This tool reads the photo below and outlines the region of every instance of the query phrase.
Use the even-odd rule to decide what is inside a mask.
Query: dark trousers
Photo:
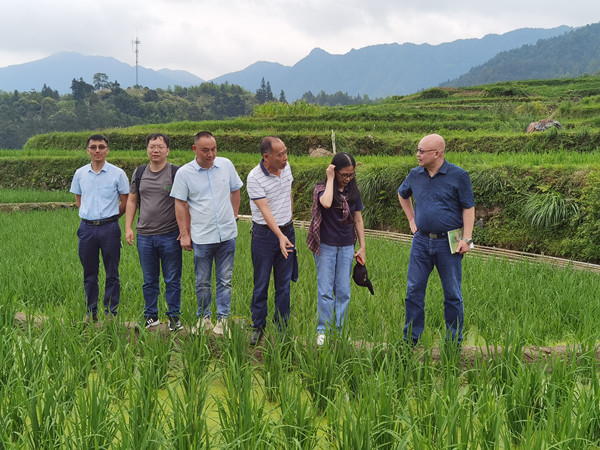
[[[281,327],[286,325],[290,314],[290,284],[294,267],[295,257],[294,253],[290,253],[286,260],[281,252],[277,236],[267,227],[253,224],[252,232],[251,251],[254,270],[254,287],[251,306],[253,324],[254,328],[265,328],[268,310],[267,303],[271,272],[273,273],[275,292],[274,304],[275,303],[274,321]],[[283,232],[290,242],[295,245],[295,228],[291,225],[284,228]]]
[[[120,292],[119,267],[121,244],[121,230],[118,221],[96,226],[82,221],[77,232],[79,240],[79,257],[83,267],[84,275],[84,288],[88,313],[96,315],[98,308],[99,287],[98,283],[99,263],[99,252],[101,251],[106,275],[104,301],[105,313],[117,314],[117,310],[120,299]]]

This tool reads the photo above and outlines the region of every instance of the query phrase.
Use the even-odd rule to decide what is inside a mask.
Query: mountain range
[[[260,85],[262,78],[269,82],[274,95],[278,98],[280,90],[284,90],[287,100],[299,99],[305,92],[312,91],[316,96],[319,92],[334,93],[340,91],[353,96],[367,95],[372,98],[409,94],[456,79],[500,54],[526,46],[531,47],[551,38],[564,37],[574,32],[572,27],[562,26],[550,29],[524,28],[501,34],[491,34],[479,39],[464,39],[438,45],[403,43],[374,45],[359,49],[354,49],[344,55],[334,55],[317,48],[293,66],[286,66],[272,62],[257,62],[240,71],[223,75],[210,81],[218,84],[227,83],[239,85],[253,93]],[[69,93],[72,79],[82,78],[91,85],[95,73],[105,73],[111,81],[118,81],[123,88],[135,85],[135,67],[110,57],[88,56],[73,52],[61,52],[37,61],[0,68],[0,90],[7,92],[15,90],[21,91],[40,90],[44,84],[61,93]],[[184,87],[201,84],[204,80],[186,71],[156,70],[139,67],[138,77],[140,85],[155,89],[178,85]]]
[[[579,28],[563,35],[539,41],[534,45],[526,45],[507,51],[501,52],[483,64],[472,68],[466,73],[444,84],[444,86],[472,86],[497,82],[530,79],[548,79],[553,78],[576,77],[585,73],[594,74],[600,71],[600,22]]]
[[[375,45],[351,51],[343,55],[333,55],[316,48],[306,57],[291,67],[269,62],[258,62],[241,71],[228,74],[215,78],[213,82],[236,84],[253,91],[260,85],[262,77],[269,81],[276,97],[282,88],[288,100],[298,98],[308,91],[316,95],[323,89],[326,93],[344,92],[353,96],[366,94],[371,98],[410,94],[439,84],[462,75],[475,66],[482,64],[500,52],[530,44],[534,44],[540,40],[564,34],[573,29],[565,25],[551,29],[519,29],[501,35],[491,34],[479,39],[465,39],[437,45],[404,43]]]
[[[71,80],[81,78],[88,83],[92,84],[94,74],[103,73],[107,75],[110,81],[117,81],[122,88],[134,86],[136,82],[136,70],[134,66],[121,62],[114,58],[101,56],[89,56],[74,52],[60,52],[42,59],[27,63],[0,68],[0,90],[7,92],[16,90],[21,91],[40,90],[44,84],[56,90],[61,94],[71,93]],[[165,69],[157,70],[150,69],[138,66],[138,79],[140,84],[151,89],[173,87],[177,85],[184,87],[201,84],[204,80],[186,71]]]

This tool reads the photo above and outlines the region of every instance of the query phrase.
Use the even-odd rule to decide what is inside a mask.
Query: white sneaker
[[[214,334],[220,335],[224,335],[224,331],[228,331],[227,320],[226,318],[221,318],[219,319],[218,319],[217,323],[212,330]],[[229,331],[229,335],[231,338],[231,334]]]
[[[318,334],[317,337],[317,341],[316,339],[317,346],[323,346],[325,339],[325,335],[323,334]]]
[[[202,325],[205,330],[209,331],[213,329],[213,326],[211,320],[209,316],[205,316],[202,320]]]
[[[206,316],[203,318],[199,318],[195,326],[191,329],[192,334],[197,334],[202,330],[212,330],[213,326],[210,317]]]

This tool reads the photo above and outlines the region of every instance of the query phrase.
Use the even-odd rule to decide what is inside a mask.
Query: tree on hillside
[[[72,81],[71,88],[74,100],[82,100],[86,98],[88,94],[92,93],[95,87],[87,83],[81,78],[80,78],[78,82],[75,78]]]
[[[256,98],[259,104],[264,104],[266,101],[266,83],[264,77],[263,77],[259,88],[256,92]]]
[[[93,77],[93,85],[96,90],[105,89],[109,87],[109,82],[110,84],[108,77],[105,73],[95,73]]]
[[[55,100],[59,100],[60,96],[57,90],[52,89],[44,83],[41,91],[42,97],[46,98],[47,97],[53,98]]]
[[[267,81],[266,87],[266,91],[265,98],[266,102],[270,102],[275,100],[275,98],[272,92],[271,86],[269,81]]]
[[[279,98],[279,102],[283,103],[287,103],[287,101],[285,95],[284,90],[281,90]]]
[[[262,104],[276,100],[272,92],[271,86],[269,81],[265,81],[264,76],[261,81],[260,88],[256,92],[256,98],[259,104]]]

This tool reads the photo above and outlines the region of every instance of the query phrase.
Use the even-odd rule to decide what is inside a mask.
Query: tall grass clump
[[[544,193],[535,193],[528,195],[523,206],[522,214],[534,229],[550,230],[555,229],[577,220],[579,213],[579,205],[572,199],[566,198],[561,194],[557,192],[548,192]]]

